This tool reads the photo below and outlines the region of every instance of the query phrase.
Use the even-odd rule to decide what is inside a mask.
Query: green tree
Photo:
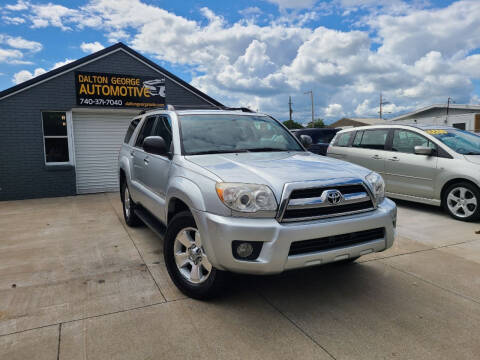
[[[327,126],[324,123],[323,119],[319,118],[317,120],[316,118],[313,122],[309,122],[306,127],[309,128],[323,128]]]
[[[283,124],[289,129],[300,129],[304,127],[299,123],[292,120],[288,120],[283,122]]]

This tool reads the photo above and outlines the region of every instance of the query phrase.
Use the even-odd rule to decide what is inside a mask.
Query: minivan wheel
[[[443,203],[445,208],[452,217],[458,220],[465,221],[473,221],[480,218],[480,190],[475,186],[467,182],[462,182],[451,185],[445,192]]]
[[[223,288],[226,281],[226,273],[214,268],[209,261],[207,256],[204,250],[200,233],[190,212],[185,211],[175,215],[173,219],[169,222],[164,242],[164,259],[169,274],[172,280],[179,289],[187,296],[198,299],[208,299],[217,296]]]
[[[140,225],[141,221],[135,213],[135,204],[132,199],[129,190],[128,186],[124,180],[121,186],[121,194],[123,213],[125,221],[129,226],[134,227]]]

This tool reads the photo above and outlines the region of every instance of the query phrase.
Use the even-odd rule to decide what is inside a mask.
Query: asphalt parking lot
[[[0,203],[0,359],[272,359],[479,359],[480,348],[480,223],[462,223],[451,219],[437,208],[401,202],[399,206],[398,239],[394,247],[385,252],[370,255],[349,266],[329,265],[265,277],[234,276],[228,295],[214,301],[202,302],[185,298],[170,281],[163,263],[162,242],[147,228],[130,229],[125,226],[117,193],[84,196],[5,202]]]

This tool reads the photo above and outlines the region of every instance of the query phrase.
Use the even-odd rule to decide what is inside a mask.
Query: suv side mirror
[[[429,147],[421,146],[415,146],[414,149],[414,153],[418,155],[424,155],[428,156],[432,155],[433,151],[433,149]]]
[[[154,154],[158,155],[169,156],[169,151],[167,148],[165,141],[162,137],[158,136],[149,136],[144,139],[143,145],[143,149],[148,153]]]
[[[312,143],[312,138],[308,135],[300,135],[300,140],[303,146],[305,146],[307,149]]]

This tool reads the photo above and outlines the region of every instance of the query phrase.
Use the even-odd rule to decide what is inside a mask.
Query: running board
[[[166,230],[166,229],[165,225],[154,216],[147,210],[141,207],[137,207],[135,210],[135,214],[158,236],[163,240],[165,236]]]

